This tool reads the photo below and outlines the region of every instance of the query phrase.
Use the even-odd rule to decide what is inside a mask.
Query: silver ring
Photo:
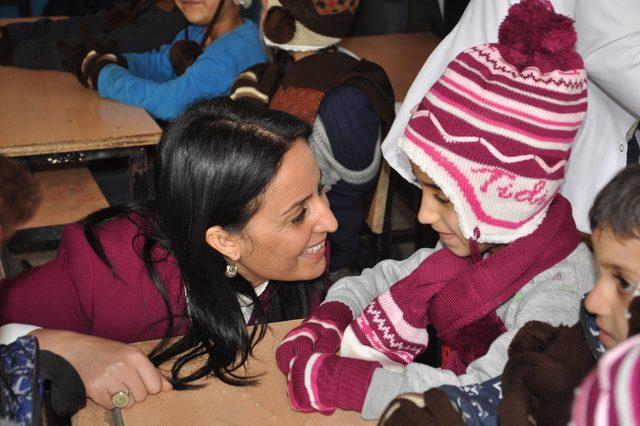
[[[124,390],[116,393],[112,395],[111,400],[112,403],[115,408],[123,408],[129,405],[130,401],[130,395],[128,390]]]

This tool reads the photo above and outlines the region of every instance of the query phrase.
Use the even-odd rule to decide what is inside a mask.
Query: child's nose
[[[433,197],[430,193],[423,191],[420,208],[418,214],[418,220],[421,224],[430,225],[435,224],[440,218],[440,205]]]
[[[601,279],[598,279],[595,286],[585,299],[585,307],[587,311],[595,315],[606,315],[610,313],[609,305],[607,302],[606,291],[606,284],[601,282]]]

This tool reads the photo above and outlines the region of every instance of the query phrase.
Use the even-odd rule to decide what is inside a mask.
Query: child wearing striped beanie
[[[594,282],[591,254],[581,242],[567,200],[558,194],[572,143],[587,108],[587,82],[582,60],[575,50],[576,36],[571,19],[556,13],[547,0],[525,0],[513,6],[499,30],[499,43],[473,47],[456,56],[416,109],[397,148],[409,158],[416,184],[424,190],[418,220],[433,227],[441,237],[436,250],[422,249],[403,262],[385,261],[358,277],[348,277],[335,284],[313,317],[287,336],[277,351],[279,366],[288,376],[290,399],[295,410],[330,412],[336,408],[361,410],[364,418],[377,418],[391,399],[406,391],[422,391],[445,384],[468,385],[499,376],[506,362],[508,345],[521,326],[535,318],[555,325],[577,322],[580,298]],[[434,368],[412,362],[428,345],[427,325],[434,326],[445,347],[442,368]],[[339,348],[330,343],[340,339],[340,355],[333,354]]]
[[[481,384],[459,387],[446,385],[423,393],[405,393],[393,400],[381,418],[380,424],[387,426],[421,424],[439,424],[440,419],[446,419],[446,424],[486,425],[491,424],[517,425],[521,424],[566,425],[571,421],[575,391],[600,360],[599,366],[583,384],[583,389],[574,407],[574,424],[638,424],[640,418],[631,407],[640,407],[640,394],[629,387],[640,385],[640,375],[633,373],[639,364],[640,346],[626,339],[637,341],[640,328],[640,245],[640,164],[623,170],[600,191],[590,212],[590,226],[593,231],[593,249],[598,267],[598,277],[594,288],[586,297],[580,313],[580,321],[571,327],[563,325],[555,327],[539,321],[532,321],[521,327],[509,346],[509,358],[501,378],[493,379]],[[627,365],[632,372],[623,373],[622,365]],[[608,348],[615,354],[603,356]]]

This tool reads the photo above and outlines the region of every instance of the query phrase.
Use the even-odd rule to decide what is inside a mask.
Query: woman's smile
[[[306,248],[301,255],[301,256],[314,259],[323,257],[325,253],[326,244],[326,240],[323,240],[322,242],[313,246]]]

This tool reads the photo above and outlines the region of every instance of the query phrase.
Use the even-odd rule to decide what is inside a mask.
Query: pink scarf
[[[424,284],[430,282],[431,294],[427,310],[428,322],[434,325],[440,338],[452,351],[442,367],[463,374],[469,363],[485,354],[494,340],[506,331],[504,325],[496,313],[496,309],[515,295],[519,290],[536,276],[566,258],[579,245],[580,237],[573,219],[569,202],[562,195],[557,195],[551,205],[544,220],[534,233],[514,241],[482,261],[473,264],[471,259],[457,257],[448,249],[440,250],[427,258],[405,279],[418,280]]]

